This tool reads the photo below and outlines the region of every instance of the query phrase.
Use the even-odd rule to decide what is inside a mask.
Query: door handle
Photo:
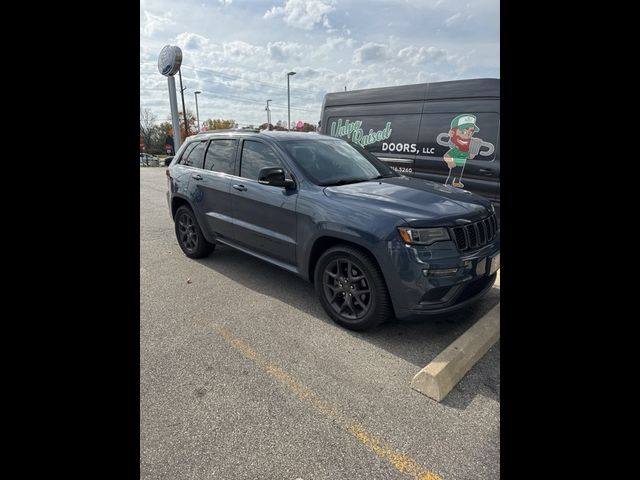
[[[495,171],[491,169],[481,168],[480,167],[479,172],[487,176],[493,176],[495,173]]]
[[[193,179],[198,180],[202,180],[202,176],[198,174],[193,174],[192,177]]]
[[[232,187],[237,190],[240,191],[245,191],[248,189],[243,185],[237,184],[233,184]]]

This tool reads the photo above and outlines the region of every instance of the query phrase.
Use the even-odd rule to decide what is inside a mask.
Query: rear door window
[[[238,140],[234,139],[217,139],[211,141],[205,157],[204,169],[227,174],[235,175],[235,157]]]
[[[181,154],[179,159],[177,163],[178,164],[184,165],[184,163],[189,153],[197,146],[197,142],[192,142],[185,147],[183,153]]]
[[[203,168],[204,159],[206,147],[206,141],[202,141],[200,142],[194,142],[196,146],[190,149],[191,150],[186,151],[181,160],[180,164],[187,166],[192,166],[198,168]]]

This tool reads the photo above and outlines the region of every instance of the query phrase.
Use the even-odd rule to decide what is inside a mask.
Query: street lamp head
[[[203,93],[199,90],[198,90],[193,93],[197,94],[195,95]]]
[[[288,72],[287,75],[289,76],[294,75],[297,73],[295,72],[291,71],[293,72]]]

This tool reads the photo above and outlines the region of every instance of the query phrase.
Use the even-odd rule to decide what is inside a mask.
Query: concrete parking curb
[[[415,375],[411,383],[411,388],[439,402],[443,400],[462,378],[498,340],[500,336],[500,305],[499,303],[486,314],[444,350],[433,360],[419,372]]]

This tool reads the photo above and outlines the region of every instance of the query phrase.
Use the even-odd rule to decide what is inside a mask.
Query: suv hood
[[[383,211],[400,217],[411,226],[418,227],[441,226],[454,226],[487,217],[492,212],[490,202],[482,197],[461,189],[418,178],[401,176],[345,185],[325,187],[324,192],[327,197],[345,201],[344,206],[360,209]]]

